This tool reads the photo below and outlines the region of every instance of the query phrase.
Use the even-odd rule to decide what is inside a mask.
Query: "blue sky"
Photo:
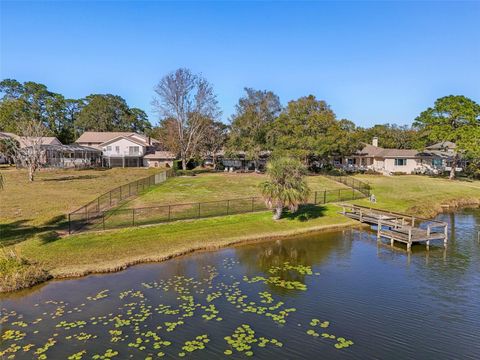
[[[283,103],[311,93],[327,101],[340,118],[347,118],[362,126],[384,123],[410,124],[418,113],[432,104],[436,98],[451,94],[463,94],[480,103],[480,2],[181,2],[85,2],[8,2],[2,1],[0,7],[0,77],[44,83],[51,90],[73,98],[83,97],[92,93],[111,93],[121,95],[129,104],[146,110],[152,122],[157,120],[150,105],[153,95],[153,88],[163,75],[179,67],[187,67],[202,74],[214,85],[223,113],[222,119],[227,121],[245,86],[276,91]]]

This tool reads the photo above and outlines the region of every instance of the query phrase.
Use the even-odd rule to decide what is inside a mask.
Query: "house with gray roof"
[[[378,146],[378,138],[374,137],[371,144],[367,144],[353,155],[341,160],[339,165],[348,170],[372,170],[387,175],[398,173],[407,174],[437,174],[446,171],[450,171],[450,167],[455,153],[455,144],[450,142],[444,142],[432,145],[426,148],[422,151],[411,149],[387,149]],[[462,171],[462,168],[457,168],[457,171]]]

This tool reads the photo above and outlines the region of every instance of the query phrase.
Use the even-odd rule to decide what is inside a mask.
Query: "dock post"
[[[379,242],[381,239],[380,230],[381,232],[382,225],[380,220],[379,219],[377,226],[377,241]]]
[[[429,224],[427,227],[427,239],[428,239],[426,243],[426,249],[429,250],[430,241],[429,238],[430,240],[431,229]]]
[[[445,224],[444,231],[444,248],[447,248],[448,236],[448,226],[449,225]]]
[[[361,222],[363,222],[362,209],[360,209],[359,220]]]
[[[408,236],[407,251],[409,252],[411,251],[412,239],[412,229],[410,226]]]
[[[426,245],[426,249],[429,250],[430,240],[427,240]]]
[[[390,241],[392,248],[394,245],[394,239],[395,238],[391,237],[391,241]]]

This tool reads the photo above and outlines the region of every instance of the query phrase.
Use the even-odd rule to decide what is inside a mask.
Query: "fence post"
[[[317,202],[317,191],[315,191],[314,203],[316,206]]]
[[[122,200],[122,186],[119,187],[120,191],[120,200]]]
[[[103,211],[102,216],[103,230],[105,230],[105,211],[104,213]]]
[[[339,189],[338,192],[338,200],[341,201],[341,189]]]
[[[138,191],[139,180],[137,180],[136,185],[136,191],[138,195],[139,189]]]
[[[109,191],[110,203],[110,208],[112,205],[112,191]]]
[[[68,217],[68,222],[69,234],[71,234],[71,215],[69,212]]]
[[[132,211],[132,226],[135,226],[135,208],[133,208]]]
[[[352,187],[352,194],[354,200],[355,198],[355,189],[356,188]]]
[[[256,198],[252,197],[252,205],[251,210],[253,213],[254,209],[254,199]]]
[[[324,199],[323,203],[326,204],[326,190],[324,190]]]
[[[97,200],[97,212],[101,211],[100,210],[100,197],[98,197]]]
[[[169,205],[168,208],[168,221],[172,220],[171,219],[171,205]]]
[[[230,200],[227,200],[227,213],[225,214],[229,215],[229,206]]]
[[[198,206],[198,218],[200,218],[201,210],[201,204],[199,201]]]
[[[131,196],[131,183],[129,183],[129,196]]]

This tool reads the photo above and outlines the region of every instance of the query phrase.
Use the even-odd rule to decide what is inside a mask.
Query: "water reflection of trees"
[[[250,277],[260,274],[268,276],[279,276],[282,280],[297,281],[305,284],[306,276],[291,270],[286,270],[282,267],[287,262],[292,265],[303,265],[317,268],[328,259],[333,256],[340,256],[344,257],[350,254],[352,244],[350,231],[343,232],[334,232],[303,236],[299,236],[294,238],[254,244],[237,248],[236,253],[237,258],[245,269],[245,274]],[[269,284],[269,289],[273,292],[283,294],[290,290]],[[269,273],[269,270],[274,267],[282,268],[274,274]]]

